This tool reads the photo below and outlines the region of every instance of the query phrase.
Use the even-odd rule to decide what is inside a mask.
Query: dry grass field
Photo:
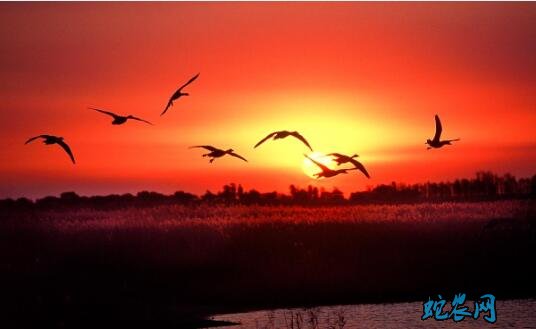
[[[321,207],[193,206],[165,206],[150,208],[129,208],[111,211],[87,209],[3,213],[0,219],[0,269],[2,273],[2,305],[8,324],[21,327],[42,323],[71,327],[92,326],[104,323],[168,325],[195,327],[203,324],[199,319],[211,313],[265,307],[338,303],[378,302],[398,300],[423,300],[431,294],[465,292],[471,294],[493,293],[499,298],[536,296],[535,273],[532,259],[536,250],[535,208],[532,200],[476,203],[455,203]]]

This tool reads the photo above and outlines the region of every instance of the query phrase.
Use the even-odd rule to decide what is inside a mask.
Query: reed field
[[[74,327],[98,325],[105,321],[118,324],[141,323],[197,327],[201,318],[213,313],[259,308],[349,303],[423,300],[431,295],[464,292],[470,295],[493,293],[498,299],[536,296],[534,257],[536,249],[536,211],[533,199],[490,202],[308,207],[278,206],[167,205],[150,208],[128,208],[113,210],[86,209],[4,212],[0,218],[0,248],[3,298],[2,305],[8,323],[32,325],[34,321]]]

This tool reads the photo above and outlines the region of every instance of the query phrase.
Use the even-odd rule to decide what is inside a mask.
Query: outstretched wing
[[[274,132],[269,134],[255,145],[254,148],[258,147],[260,145],[270,138],[274,136],[278,132]]]
[[[228,154],[232,156],[236,157],[245,161],[246,162],[248,162],[245,158],[233,152],[229,152]]]
[[[330,169],[326,166],[315,160],[305,154],[304,155],[304,156],[314,163],[319,167],[323,170],[321,171],[331,171],[331,169]]]
[[[442,125],[438,115],[436,113],[435,117],[435,121],[436,127],[435,135],[433,140],[437,142],[439,142],[442,131]]]
[[[170,99],[167,104],[163,112],[160,114],[161,116],[166,113],[170,106],[172,106],[172,104],[174,97],[172,97],[176,94],[174,94]]]
[[[131,116],[128,118],[135,120],[147,123],[148,124],[153,125],[152,123],[143,119],[137,117]]]
[[[312,147],[309,144],[305,138],[297,132],[293,132],[289,134],[291,135],[303,142],[311,151],[313,151]]]
[[[28,139],[28,140],[24,143],[27,144],[31,142],[36,139],[41,138],[46,138],[50,136],[48,135],[39,135]]]
[[[216,151],[220,150],[212,146],[208,145],[200,145],[196,146],[192,146],[188,148],[202,148],[206,149],[210,151]]]
[[[370,179],[370,175],[369,174],[363,165],[358,161],[354,159],[351,159],[350,161],[355,167],[355,169],[357,169],[361,171],[366,177]]]
[[[119,116],[118,115],[112,112],[107,111],[100,109],[88,107],[88,109],[91,109],[99,112],[105,114],[109,115],[115,118]]]
[[[178,89],[179,93],[184,88],[190,84],[197,79],[200,73],[199,73],[193,77],[187,82]]]
[[[64,149],[71,159],[73,163],[74,164],[75,164],[75,160],[71,150],[69,146],[62,140],[58,140],[57,143],[59,145]]]
[[[333,156],[337,158],[341,158],[346,156],[345,155],[338,153],[330,153],[326,155],[329,156]]]

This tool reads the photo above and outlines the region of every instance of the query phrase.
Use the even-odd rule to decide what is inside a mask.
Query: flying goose
[[[435,118],[436,129],[435,134],[433,140],[427,139],[427,141],[424,145],[428,144],[427,150],[431,149],[432,148],[440,148],[445,145],[452,145],[451,142],[460,140],[460,138],[448,140],[440,140],[441,135],[442,131],[442,125],[439,117],[436,113]]]
[[[131,116],[133,115],[123,116],[111,112],[100,109],[94,108],[89,107],[88,109],[91,109],[99,112],[113,117],[112,125],[119,125],[123,124],[129,119],[135,120],[147,123],[148,124],[153,125],[152,123],[143,119],[137,117]]]
[[[203,148],[210,151],[209,153],[201,155],[204,157],[209,157],[211,158],[209,162],[212,163],[215,159],[223,156],[227,154],[231,156],[236,157],[245,161],[248,162],[245,158],[235,153],[233,149],[224,150],[216,148],[212,146],[208,145],[201,145],[197,146],[192,146],[188,148]]]
[[[353,158],[358,157],[358,155],[356,154],[349,156],[338,153],[331,153],[326,155],[335,157],[334,161],[339,165],[339,166],[344,163],[349,163],[353,164],[355,168],[359,170],[368,178],[370,178],[370,176],[364,166],[358,161]]]
[[[319,167],[322,171],[313,175],[317,177],[317,178],[324,177],[328,178],[331,177],[335,176],[339,174],[347,174],[347,171],[351,170],[355,170],[358,168],[341,169],[333,170],[324,165],[308,156],[309,155],[303,154],[307,158]]]
[[[161,114],[162,115],[166,113],[170,106],[172,106],[174,101],[178,99],[183,96],[189,96],[189,94],[187,93],[183,93],[182,90],[191,83],[198,78],[199,74],[199,73],[193,77],[187,82],[180,87],[170,98],[164,110]]]
[[[274,140],[285,138],[289,136],[292,136],[298,139],[304,143],[312,152],[313,150],[305,138],[296,131],[292,131],[292,132],[284,130],[280,131],[273,132],[269,134],[255,145],[254,148],[256,148],[267,140],[273,137],[273,141]]]
[[[75,160],[71,150],[69,146],[64,142],[64,138],[62,137],[55,136],[51,135],[46,135],[42,134],[44,135],[39,135],[31,138],[26,141],[25,144],[27,144],[39,138],[44,138],[43,143],[47,145],[57,144],[62,147],[69,156],[74,164],[75,164]]]

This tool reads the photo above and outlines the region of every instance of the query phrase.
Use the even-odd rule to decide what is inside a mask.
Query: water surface
[[[371,304],[324,306],[313,308],[299,308],[266,310],[232,314],[217,315],[212,318],[218,320],[223,320],[242,323],[240,325],[225,327],[231,329],[257,328],[261,329],[312,328],[342,328],[349,329],[366,328],[370,329],[381,328],[455,328],[459,329],[480,328],[536,328],[536,300],[532,299],[497,301],[496,308],[497,320],[495,324],[490,324],[481,317],[477,319],[467,318],[460,322],[455,322],[451,319],[444,321],[437,321],[431,318],[424,321],[420,320],[423,310],[423,302],[380,304]],[[473,301],[466,301],[465,305],[472,311]],[[316,319],[317,327],[313,326]]]

